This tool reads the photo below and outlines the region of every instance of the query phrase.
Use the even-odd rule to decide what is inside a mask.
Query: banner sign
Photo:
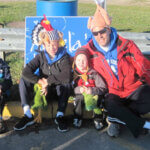
[[[58,30],[62,32],[64,36],[63,37],[64,41],[65,41],[68,54],[72,57],[74,56],[76,50],[83,45],[85,45],[91,38],[91,33],[89,29],[87,29],[87,25],[88,17],[49,17],[47,15],[47,18],[50,22],[53,28]],[[34,58],[37,53],[35,50],[39,49],[38,48],[37,46],[33,44],[32,39],[32,32],[35,26],[39,23],[40,23],[43,18],[44,17],[39,17],[35,16],[37,17],[26,17],[26,43],[25,60],[25,64],[29,62],[30,60]]]

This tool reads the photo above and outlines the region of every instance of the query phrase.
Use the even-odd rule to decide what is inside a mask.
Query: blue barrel
[[[36,0],[36,8],[37,16],[43,16],[44,13],[47,16],[77,16],[77,0]]]

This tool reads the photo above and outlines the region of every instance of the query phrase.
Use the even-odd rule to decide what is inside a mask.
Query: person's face
[[[78,69],[82,72],[86,71],[88,66],[88,61],[86,55],[82,54],[78,54],[80,55],[77,55],[75,62],[76,65]]]
[[[99,45],[104,47],[108,45],[110,41],[110,36],[111,30],[107,28],[99,29],[101,28],[95,28],[92,32],[92,33],[94,36],[96,40]]]
[[[59,45],[59,41],[57,40],[53,40],[55,41],[51,41],[44,43],[45,48],[49,55],[53,58],[54,58],[58,50]]]

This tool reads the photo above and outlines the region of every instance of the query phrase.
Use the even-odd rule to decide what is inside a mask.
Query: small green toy
[[[40,109],[38,108],[45,109],[47,106],[47,101],[45,95],[42,95],[41,92],[41,88],[39,84],[35,84],[34,87],[34,94],[35,92],[34,101],[34,106],[33,104],[32,109]]]
[[[38,110],[38,112],[37,116],[34,121],[38,123],[41,123],[42,122],[41,111],[42,109],[46,109],[48,104],[47,105],[47,101],[45,95],[42,95],[41,90],[41,86],[39,84],[35,84],[34,87],[34,94],[35,92],[34,101],[34,106],[33,104],[31,108],[35,110]]]
[[[98,95],[92,96],[94,95],[90,94],[83,93],[85,105],[85,109],[88,111],[89,111],[93,110],[95,114],[99,114],[97,115],[101,114],[102,114],[102,113],[101,109],[97,107]]]

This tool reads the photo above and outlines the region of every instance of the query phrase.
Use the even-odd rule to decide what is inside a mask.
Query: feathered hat
[[[99,5],[97,3],[97,8],[93,17],[94,18],[90,17],[89,18],[87,26],[89,30],[90,29],[91,31],[95,30],[93,29],[97,27],[100,29],[103,29],[105,27],[110,28],[111,23],[111,19],[108,15],[106,11]]]
[[[39,46],[43,44],[45,42],[56,40],[60,41],[59,42],[59,47],[63,47],[65,44],[64,39],[63,41],[63,36],[62,32],[59,31],[54,29],[51,24],[49,20],[48,21],[46,17],[44,14],[44,19],[40,20],[42,21],[36,25],[32,32],[32,40],[35,45]]]

